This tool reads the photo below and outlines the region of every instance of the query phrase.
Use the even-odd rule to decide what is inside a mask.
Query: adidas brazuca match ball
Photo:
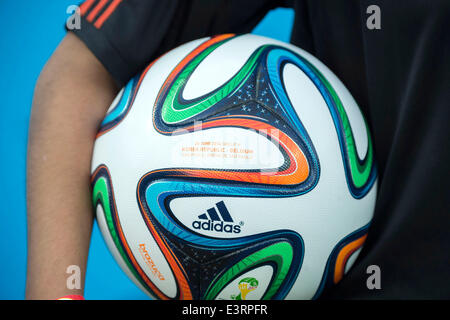
[[[148,295],[157,299],[309,299],[318,297],[327,287],[339,281],[352,265],[364,242],[374,210],[377,174],[369,129],[355,101],[339,79],[323,64],[310,54],[292,45],[256,35],[221,35],[190,42],[172,50],[151,64],[123,88],[106,114],[96,139],[92,165],[92,188],[98,223],[108,247],[123,270]]]

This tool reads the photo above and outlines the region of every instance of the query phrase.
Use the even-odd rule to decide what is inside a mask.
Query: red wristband
[[[85,300],[83,296],[79,295],[67,295],[57,299],[58,300]]]

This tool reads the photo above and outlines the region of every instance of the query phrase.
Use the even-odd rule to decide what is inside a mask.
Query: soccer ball
[[[158,299],[316,299],[325,288],[338,282],[353,264],[365,240],[375,205],[377,174],[369,129],[356,103],[346,88],[328,68],[313,56],[295,46],[260,36],[227,34],[193,41],[172,50],[151,64],[124,87],[109,108],[97,135],[92,163],[92,188],[98,223],[108,247],[123,270],[149,296]]]

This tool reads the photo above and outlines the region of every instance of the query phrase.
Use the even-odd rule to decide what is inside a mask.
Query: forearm
[[[53,299],[68,294],[82,294],[93,217],[89,184],[91,153],[97,128],[116,93],[116,89],[109,74],[74,35],[69,34],[62,42],[42,72],[35,89],[30,126],[27,172],[28,232],[28,262],[26,299]],[[69,290],[65,284],[68,276],[66,272],[68,265],[78,265],[81,270],[81,288],[77,290]]]

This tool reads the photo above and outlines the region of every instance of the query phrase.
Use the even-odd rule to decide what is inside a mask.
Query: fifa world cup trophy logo
[[[258,280],[252,277],[248,277],[240,280],[238,284],[238,289],[239,287],[240,292],[237,296],[233,295],[230,297],[234,300],[246,300],[248,293],[254,290],[258,287]]]

